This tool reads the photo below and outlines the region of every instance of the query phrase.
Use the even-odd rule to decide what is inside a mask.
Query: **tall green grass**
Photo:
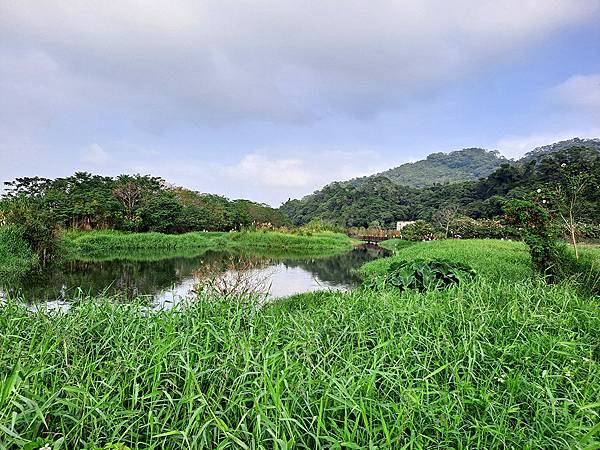
[[[15,448],[41,436],[59,448],[91,448],[121,442],[133,448],[174,449],[221,448],[561,448],[595,448],[599,445],[600,399],[600,304],[577,295],[568,285],[548,286],[533,279],[518,283],[480,280],[476,283],[427,294],[361,290],[349,293],[313,293],[290,298],[259,308],[244,300],[226,302],[203,297],[185,310],[140,314],[139,307],[106,301],[82,302],[67,314],[33,313],[12,302],[0,310],[0,448]]]
[[[524,243],[512,241],[485,239],[456,240],[455,239],[416,243],[396,250],[394,256],[374,261],[365,265],[362,272],[367,276],[373,276],[384,272],[393,261],[404,260],[411,260],[419,258],[446,259],[470,265],[481,275],[492,280],[511,280],[516,282],[529,278],[533,275],[531,265],[531,261],[527,247]]]
[[[326,232],[309,235],[289,234],[276,232],[250,231],[224,233],[218,232],[197,232],[174,235],[158,233],[123,233],[112,231],[87,232],[67,233],[63,235],[63,245],[69,257],[80,259],[99,258],[106,259],[115,254],[125,256],[129,251],[135,254],[141,251],[147,253],[152,251],[191,254],[195,252],[201,253],[209,249],[220,250],[255,250],[259,252],[271,251],[277,253],[287,252],[317,255],[322,252],[328,253],[352,250],[352,241],[346,235]]]
[[[402,239],[391,239],[380,242],[378,245],[381,247],[394,252],[401,250],[415,244],[415,242]]]
[[[203,249],[224,243],[224,237],[227,233],[212,232],[176,234],[166,234],[153,232],[145,233],[127,233],[112,231],[94,231],[88,232],[64,233],[63,239],[77,255],[104,254],[116,251],[159,250],[194,249]]]

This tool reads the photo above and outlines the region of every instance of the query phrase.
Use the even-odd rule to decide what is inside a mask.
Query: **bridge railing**
[[[364,240],[369,240],[366,238],[370,238],[374,240],[383,240],[397,238],[401,238],[401,231],[395,230],[390,230],[375,228],[351,228],[347,230],[349,236]]]

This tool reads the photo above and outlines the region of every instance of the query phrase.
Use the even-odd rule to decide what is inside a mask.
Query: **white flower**
[[[539,188],[537,189],[537,193],[541,193],[542,190]]]
[[[544,198],[544,200],[542,200],[542,203],[545,204],[547,202]]]
[[[42,447],[41,446],[39,450],[52,450],[52,448],[47,444]]]
[[[561,166],[562,168],[563,166],[563,168],[567,166],[567,164],[566,163],[562,163]]]

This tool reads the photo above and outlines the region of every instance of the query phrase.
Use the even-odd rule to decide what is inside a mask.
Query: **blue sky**
[[[376,172],[438,152],[476,146],[500,150],[506,157],[517,157],[534,147],[573,137],[600,137],[600,0],[557,0],[453,1],[427,0],[415,1],[312,1],[146,0],[98,1],[0,0],[0,180],[23,176],[66,176],[79,169],[111,175],[122,173],[149,173],[200,191],[253,199],[276,205],[290,197],[301,197],[329,182]]]

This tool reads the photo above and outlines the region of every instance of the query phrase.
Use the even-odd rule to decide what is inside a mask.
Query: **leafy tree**
[[[146,200],[144,204],[140,209],[140,216],[142,220],[142,225],[145,231],[150,231],[172,233],[177,231],[177,227],[180,222],[180,215],[182,211],[182,207],[173,193],[168,192],[162,192]]]

